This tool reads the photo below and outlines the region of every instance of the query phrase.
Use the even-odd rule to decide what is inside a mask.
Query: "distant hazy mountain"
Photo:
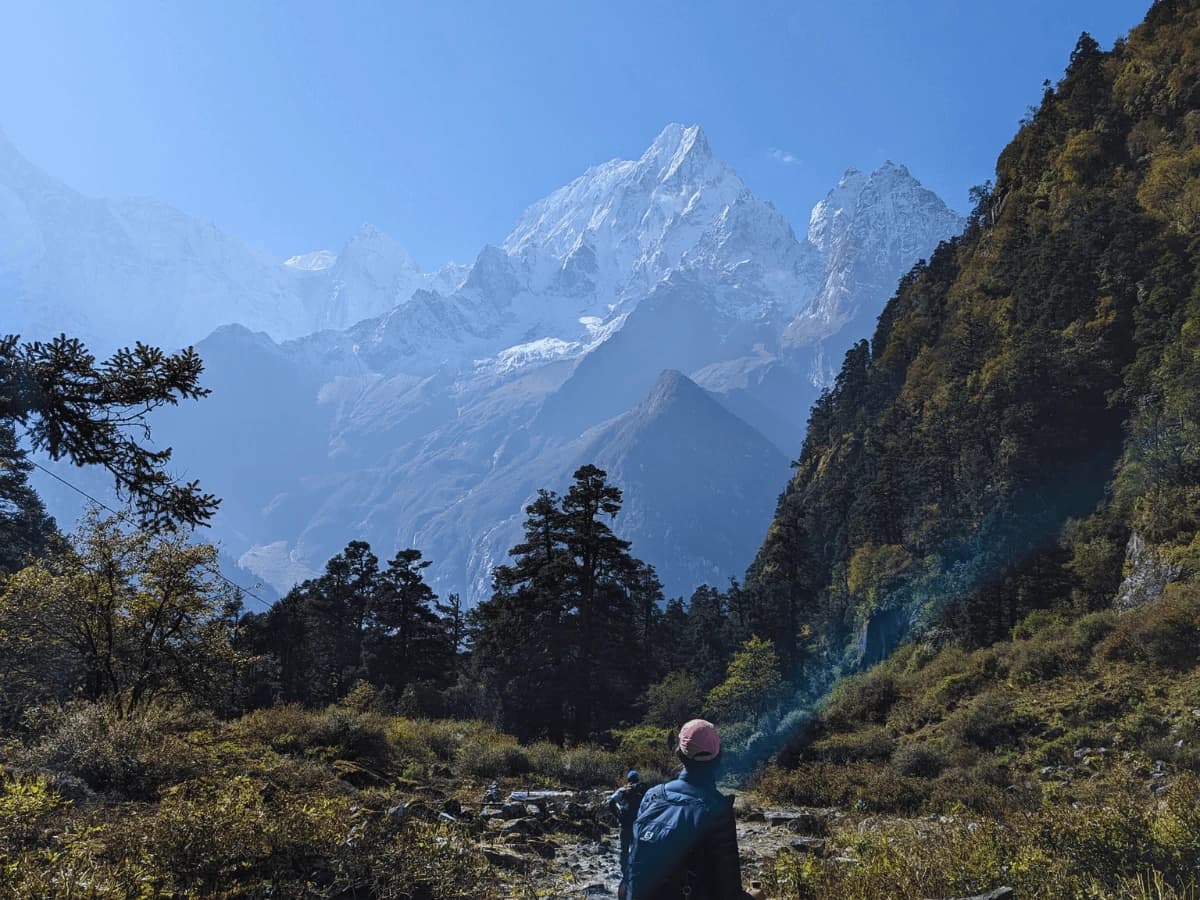
[[[435,561],[430,573],[438,588],[479,596],[520,528],[521,508],[540,486],[563,490],[576,465],[595,460],[627,493],[619,528],[676,593],[741,574],[763,534],[813,401],[851,342],[864,334],[903,272],[961,226],[961,220],[903,168],[889,163],[870,175],[851,170],[814,210],[805,239],[712,152],[700,128],[670,125],[638,159],[604,162],[528,209],[500,245],[484,247],[472,265],[422,274],[404,251],[374,229],[362,228],[338,254],[318,250],[275,264],[177,213],[161,215],[158,238],[145,212],[138,241],[111,202],[84,200],[36,171],[7,148],[0,186],[19,199],[0,203],[0,234],[35,235],[3,259],[24,313],[36,319],[45,297],[62,298],[43,318],[86,333],[104,323],[109,341],[144,332],[150,340],[181,343],[229,321],[199,343],[214,394],[202,403],[166,413],[158,429],[189,473],[225,498],[215,531],[244,565],[281,589],[319,567],[351,538],[366,538],[383,554],[414,545]],[[70,288],[30,276],[78,243],[118,247],[120,263],[86,268],[71,259],[42,269],[73,272]],[[49,191],[101,211],[75,228],[29,198]],[[123,283],[134,298],[154,296],[164,305],[138,317],[115,315]],[[11,170],[35,187],[11,187]],[[52,222],[63,236],[47,243]],[[180,231],[205,237],[180,242]]]
[[[83,196],[30,164],[0,133],[0,290],[4,296],[6,330],[41,338],[64,332],[84,337],[101,351],[138,340],[175,347],[195,342],[222,324],[237,322],[281,340],[328,327],[341,327],[392,308],[423,287],[454,289],[461,272],[453,265],[436,274],[422,274],[404,251],[372,227],[365,225],[336,257],[323,251],[276,262],[213,226],[149,198],[97,199]]]

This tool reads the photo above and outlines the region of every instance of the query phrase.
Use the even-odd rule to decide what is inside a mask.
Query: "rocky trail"
[[[440,821],[449,826],[470,831],[490,863],[510,875],[505,883],[498,885],[498,896],[517,895],[559,898],[617,897],[619,880],[619,832],[605,805],[609,791],[516,790],[502,792],[494,783],[480,797],[464,798],[461,790],[456,798],[434,787],[425,787],[417,798],[394,807],[391,814]],[[748,888],[769,870],[780,853],[819,857],[835,864],[853,866],[859,862],[836,838],[836,833],[879,828],[885,821],[877,816],[855,816],[842,810],[769,806],[749,794],[733,791],[743,884]],[[952,820],[937,816],[909,822],[913,827],[934,829]],[[1003,887],[969,900],[1003,900],[1014,897],[1010,888]]]
[[[502,793],[492,784],[478,803],[448,798],[437,812],[432,804],[417,800],[405,805],[404,814],[459,824],[473,831],[485,856],[497,867],[513,874],[506,888],[531,887],[540,897],[616,897],[619,883],[619,839],[617,827],[604,806],[609,791],[513,791]],[[750,795],[733,792],[744,883],[749,886],[780,853],[828,855],[851,866],[856,860],[838,855],[827,840],[831,824],[845,815],[833,810],[763,807]]]

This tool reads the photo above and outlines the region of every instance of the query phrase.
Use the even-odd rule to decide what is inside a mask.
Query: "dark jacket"
[[[620,824],[623,830],[632,828],[640,807],[640,802],[646,791],[646,787],[638,781],[619,788],[610,795],[607,801],[607,807]]]
[[[737,839],[731,799],[716,791],[714,767],[683,769],[675,780],[649,790],[642,801],[635,826],[627,876],[627,900],[656,900],[681,896],[684,883],[692,887],[691,900],[741,900],[745,895],[741,886]]]

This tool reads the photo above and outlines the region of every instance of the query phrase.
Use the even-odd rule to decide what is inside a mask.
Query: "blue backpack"
[[[706,894],[692,857],[693,851],[705,829],[710,810],[708,800],[691,785],[676,781],[668,791],[668,785],[659,785],[646,792],[633,828],[633,842],[627,875],[627,900],[675,900],[682,897],[699,900]]]

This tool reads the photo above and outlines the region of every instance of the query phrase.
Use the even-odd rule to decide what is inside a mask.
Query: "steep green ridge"
[[[1200,5],[1194,0],[1160,0],[1130,37],[1104,53],[1087,34],[1080,39],[1066,72],[998,158],[995,186],[981,188],[967,229],[906,276],[882,315],[872,341],[852,348],[832,389],[814,406],[805,443],[747,584],[764,608],[785,612],[774,620],[812,628],[808,666],[812,673],[834,673],[881,659],[906,637],[980,647],[1002,638],[1033,609],[1062,607],[1084,612],[1112,606],[1131,567],[1142,596],[1154,596],[1167,580],[1189,580],[1200,568],[1196,528],[1200,513],[1200,156]]]

